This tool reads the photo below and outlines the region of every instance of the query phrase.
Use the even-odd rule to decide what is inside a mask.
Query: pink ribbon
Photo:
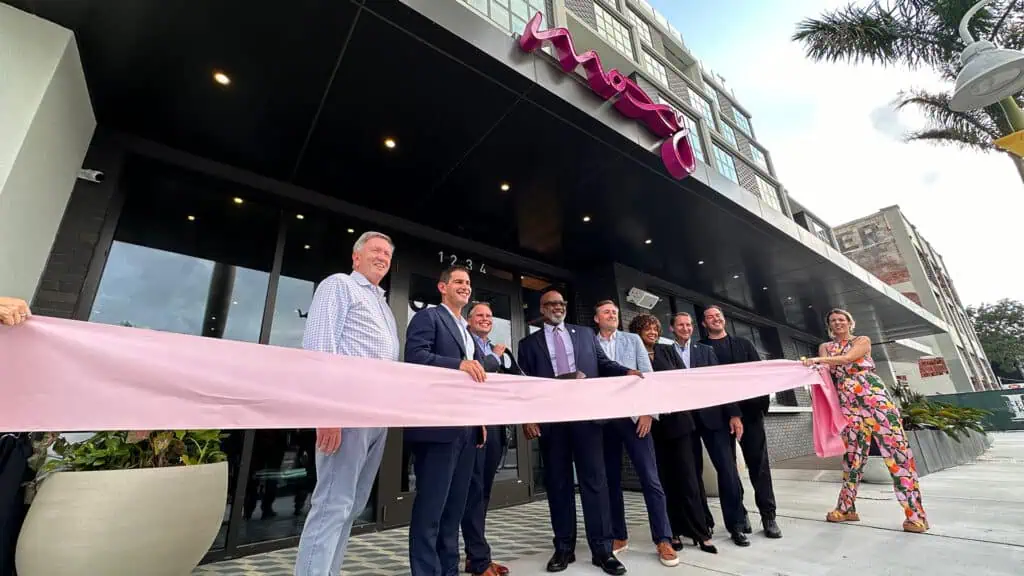
[[[726,403],[803,386],[824,385],[820,372],[786,360],[653,373],[640,377],[557,380],[491,374],[485,383],[476,383],[459,371],[386,361],[328,355],[324,353],[37,316],[19,328],[0,328],[0,431],[84,431],[111,430],[449,426],[585,420],[688,410]],[[839,409],[826,403],[824,410]]]

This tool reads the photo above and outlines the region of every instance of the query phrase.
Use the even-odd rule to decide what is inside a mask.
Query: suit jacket
[[[454,369],[458,369],[465,357],[465,345],[461,330],[447,309],[439,306],[423,310],[415,314],[409,324],[406,335],[405,358],[406,362]],[[405,428],[404,434],[405,439],[410,442],[451,442],[467,431],[468,427],[427,427],[423,428]],[[483,353],[479,347],[475,347],[474,359],[483,362]]]
[[[625,367],[638,370],[642,372],[652,372],[652,368],[650,360],[642,340],[639,335],[629,332],[618,331],[615,340],[615,362]],[[598,334],[599,342],[600,347],[600,337]]]
[[[754,345],[748,340],[741,337],[727,336],[733,359],[729,364],[748,362],[756,362],[762,360]],[[737,403],[745,419],[762,418],[768,413],[770,405],[770,396],[766,395],[740,401]],[[710,346],[712,340],[704,339],[700,343]]]
[[[491,372],[518,375],[522,375],[523,373],[518,364],[515,357],[511,352],[511,348],[507,346],[500,361],[494,356],[490,354],[484,354],[482,361],[485,371]],[[480,338],[474,335],[475,342],[480,345]],[[507,358],[509,366],[505,368],[505,358]]]
[[[695,417],[706,429],[718,429],[727,427],[730,418],[741,416],[741,411],[737,403],[729,403],[724,405],[712,406],[695,411]],[[712,347],[692,340],[690,344],[690,368],[696,368],[719,365],[719,361]],[[673,345],[673,352],[679,358],[678,353]]]
[[[573,344],[573,354],[575,358],[576,370],[589,378],[627,375],[628,369],[608,358],[597,343],[596,335],[593,329],[566,323],[564,327],[568,332]],[[518,348],[518,363],[524,374],[529,376],[555,378],[544,330],[543,328],[522,339]]]
[[[695,426],[691,411],[679,411],[661,415],[659,420],[654,423],[652,427],[653,433],[662,438],[677,438],[691,433],[695,430]],[[654,371],[677,370],[685,368],[682,360],[675,350],[673,346],[665,344],[655,344],[653,361],[651,363]]]

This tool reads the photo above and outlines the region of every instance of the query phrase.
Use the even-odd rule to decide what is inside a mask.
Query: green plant
[[[958,441],[970,431],[985,433],[981,422],[992,413],[985,410],[974,408],[956,406],[944,403],[929,401],[918,394],[913,401],[902,405],[902,423],[905,430],[920,430],[931,429],[941,431],[954,440]]]
[[[220,441],[225,436],[218,430],[179,430],[175,431],[145,431],[141,432],[115,431],[100,432],[89,438],[78,442],[70,442],[55,434],[48,434],[36,442],[36,452],[33,462],[41,472],[116,470],[195,465],[224,461],[227,457],[221,449]],[[48,455],[51,446],[56,456]]]

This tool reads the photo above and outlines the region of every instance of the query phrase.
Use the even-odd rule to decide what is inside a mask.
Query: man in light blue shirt
[[[301,535],[295,568],[295,576],[321,576],[340,573],[350,533],[355,519],[367,505],[381,461],[387,433],[387,428],[334,428],[316,430],[316,482],[309,512]],[[316,289],[305,326],[302,348],[332,354],[397,361],[399,357],[399,341],[394,317],[379,284],[389,271],[394,248],[389,236],[376,232],[365,232],[355,242],[352,255],[353,269],[351,274],[335,274],[323,280]]]
[[[623,446],[637,472],[648,512],[651,535],[659,554],[659,559],[665,566],[676,566],[680,561],[670,545],[673,536],[668,515],[666,498],[658,473],[653,442],[650,433],[653,418],[650,414],[637,417],[627,417],[612,419],[603,425],[604,460],[608,485],[613,539],[613,554],[628,550],[628,539],[621,474]],[[597,338],[599,346],[609,358],[627,368],[647,372],[652,372],[651,362],[640,335],[619,331],[619,309],[613,300],[605,300],[596,305],[594,320],[598,328]]]

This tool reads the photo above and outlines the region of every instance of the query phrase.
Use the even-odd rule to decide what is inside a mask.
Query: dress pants
[[[628,535],[625,516],[625,508],[621,477],[622,473],[622,452],[624,446],[638,476],[647,509],[652,540],[655,544],[671,541],[672,533],[667,510],[666,495],[659,472],[655,449],[651,434],[639,439],[636,430],[637,424],[627,417],[614,419],[604,424],[603,436],[604,446],[604,461],[607,479],[610,507],[612,538],[619,540],[628,540]]]
[[[473,473],[477,449],[475,445],[477,428],[467,428],[452,442],[410,442],[416,479],[416,493],[412,508],[409,535],[410,568],[412,576],[457,576],[459,572],[459,526],[466,507],[469,486]]]
[[[746,518],[747,512],[743,504],[742,487],[735,460],[734,447],[735,441],[727,428],[709,429],[698,423],[698,432],[691,435],[695,469],[698,479],[702,479],[703,469],[703,460],[702,439],[717,474],[719,493],[726,528],[730,533],[740,531]],[[714,520],[707,502],[706,492],[702,481],[700,481],[700,495],[708,528],[714,527]]]
[[[705,514],[706,500],[702,483],[695,464],[695,452],[693,448],[695,441],[699,449],[700,438],[695,434],[687,434],[676,437],[665,437],[654,430],[653,440],[661,482],[665,489],[668,516],[671,526],[671,533],[675,536],[693,539],[703,542],[711,538],[711,534]]]
[[[387,433],[385,428],[342,429],[342,441],[338,450],[329,455],[317,450],[316,455],[317,482],[313,492],[310,511],[306,518],[298,549],[295,570],[295,576],[320,576],[340,574],[348,541],[354,521],[363,510],[369,500],[383,454]]]
[[[739,442],[755,493],[755,501],[762,518],[774,518],[776,514],[776,506],[771,475],[767,445],[767,441],[763,415],[751,415],[743,414],[744,432]],[[735,460],[735,443],[731,443],[734,462]],[[740,488],[740,497],[743,498],[743,488],[741,483]]]
[[[611,527],[606,473],[603,455],[602,425],[593,421],[541,424],[540,448],[543,461],[543,473],[554,536],[553,543],[556,551],[574,552],[577,538],[575,496],[573,477],[573,464],[575,463],[582,503],[586,533],[589,546],[594,556],[605,557],[612,553]]]
[[[487,426],[488,435],[484,448],[476,451],[473,474],[469,485],[466,508],[461,521],[462,534],[464,539],[467,563],[470,573],[479,574],[485,572],[492,560],[490,548],[485,536],[485,522],[495,475],[505,449],[504,426]]]

